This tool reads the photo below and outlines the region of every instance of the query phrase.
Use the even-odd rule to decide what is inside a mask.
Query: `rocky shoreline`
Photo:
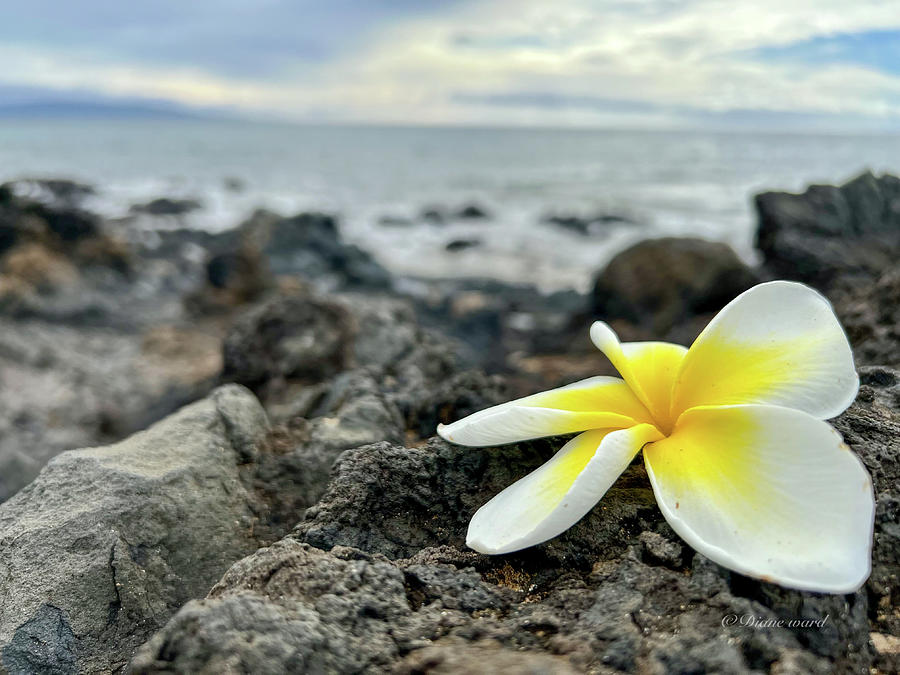
[[[759,267],[748,267],[727,246],[689,238],[646,240],[623,252],[597,273],[592,292],[543,294],[531,286],[476,279],[434,280],[395,278],[365,251],[343,242],[337,221],[327,214],[280,215],[262,210],[234,229],[217,235],[181,229],[149,234],[83,211],[78,202],[92,188],[64,181],[0,186],[0,636],[0,673],[216,673],[353,672],[443,673],[892,672],[900,668],[900,431],[900,178],[865,174],[842,186],[812,186],[805,194],[768,193],[757,196]],[[833,423],[872,473],[877,502],[872,577],[859,592],[841,597],[791,591],[727,571],[690,549],[667,525],[655,503],[643,465],[638,459],[589,515],[564,535],[532,549],[501,557],[480,556],[463,545],[467,521],[479,505],[551,456],[558,444],[540,441],[487,450],[452,447],[434,436],[435,427],[497,402],[611,370],[588,340],[587,326],[596,317],[609,321],[624,340],[661,339],[688,344],[716,311],[745,288],[771,278],[798,279],[830,297],[851,339],[862,383],[858,400]],[[827,620],[820,628],[722,626],[726,615]],[[141,215],[173,207],[159,199]]]

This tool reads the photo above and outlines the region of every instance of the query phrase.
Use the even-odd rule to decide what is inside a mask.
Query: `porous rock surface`
[[[249,391],[231,384],[148,429],[112,446],[64,452],[51,460],[36,480],[0,506],[0,664],[10,673],[94,673],[118,671],[127,663],[134,650],[190,598],[203,597],[232,561],[257,549],[251,494],[242,484],[239,467],[252,460],[269,427],[265,413]]]
[[[491,449],[456,448],[437,439],[414,449],[384,441],[348,451],[339,458],[327,491],[287,538],[234,565],[206,599],[189,603],[139,652],[132,665],[137,673],[333,671],[340,672],[459,672],[477,660],[485,672],[501,672],[503,663],[522,672],[861,672],[873,667],[888,671],[896,667],[896,655],[877,648],[898,631],[895,605],[898,590],[900,431],[897,371],[881,368],[863,369],[860,399],[834,423],[871,471],[878,500],[872,578],[857,594],[829,595],[793,591],[729,572],[688,548],[670,529],[657,509],[643,466],[636,461],[585,519],[555,540],[512,555],[487,557],[464,548],[467,520],[480,504],[548,458],[560,442],[543,441]],[[750,627],[740,622],[778,622],[792,619],[825,620],[821,627]]]

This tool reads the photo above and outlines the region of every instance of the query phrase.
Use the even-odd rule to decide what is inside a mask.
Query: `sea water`
[[[140,218],[122,227],[190,227],[219,231],[236,226],[256,208],[268,208],[287,215],[307,209],[336,213],[345,239],[366,249],[395,273],[416,276],[479,276],[534,283],[545,289],[588,288],[592,276],[616,252],[642,238],[675,235],[693,235],[728,243],[746,260],[754,259],[752,194],[765,189],[801,190],[807,183],[839,183],[865,169],[900,172],[900,136],[854,136],[739,132],[436,128],[286,125],[227,121],[0,120],[0,181],[23,177],[67,177],[93,184],[98,192],[84,205],[114,219],[128,214],[131,205],[159,197],[197,199],[203,208],[180,217]],[[607,216],[585,235],[544,221],[551,215]],[[452,213],[471,203],[490,214],[484,219],[454,218]],[[426,208],[451,214],[441,225],[419,217]],[[461,250],[447,251],[447,244],[460,239],[479,243]]]

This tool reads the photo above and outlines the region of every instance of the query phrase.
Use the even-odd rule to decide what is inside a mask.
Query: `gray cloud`
[[[121,2],[105,0],[84,0],[77,2],[59,2],[55,0],[33,0],[28,2],[0,4],[0,43],[80,50],[113,61],[135,61],[146,64],[196,67],[221,75],[266,77],[278,74],[287,68],[301,68],[332,59],[359,46],[371,30],[384,23],[408,14],[425,14],[455,2],[430,3],[413,0],[294,0],[264,0],[260,2],[233,0],[160,0],[153,2]]]

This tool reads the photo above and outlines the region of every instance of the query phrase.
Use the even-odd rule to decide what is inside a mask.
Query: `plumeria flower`
[[[826,298],[802,284],[778,281],[757,285],[727,304],[689,348],[663,342],[621,343],[606,323],[594,322],[590,332],[593,343],[607,356],[622,377],[595,377],[483,410],[437,430],[446,441],[468,446],[491,446],[580,431],[545,464],[500,493],[476,512],[468,528],[467,545],[481,553],[505,554],[538,544],[562,533],[589,512],[640,451],[661,512],[674,530],[693,548],[719,564],[743,574],[803,590],[843,593],[857,590],[869,575],[874,512],[872,483],[866,469],[826,420],[843,412],[854,400],[859,386],[850,346]]]

